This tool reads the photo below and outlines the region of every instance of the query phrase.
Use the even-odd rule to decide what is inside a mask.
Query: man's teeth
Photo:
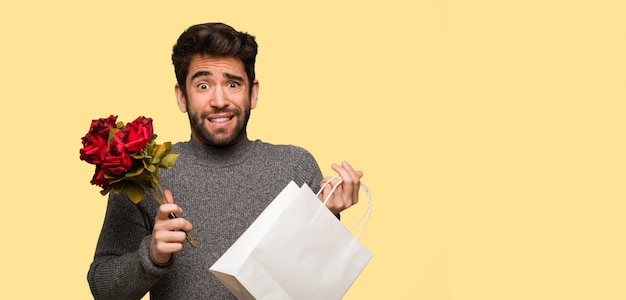
[[[223,117],[225,118],[221,118],[211,119],[209,120],[213,123],[221,123],[229,121],[229,118]]]

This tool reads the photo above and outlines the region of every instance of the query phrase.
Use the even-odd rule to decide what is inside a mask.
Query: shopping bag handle
[[[363,223],[359,232],[356,237],[358,239],[361,235],[367,223],[368,223],[371,212],[371,195],[369,190],[366,185],[362,182],[360,182],[360,186],[366,194],[368,199],[367,205],[365,209],[360,216],[355,222],[348,230],[351,231],[363,220]],[[337,187],[341,184],[342,180],[343,179],[339,178],[339,183],[334,186],[328,196],[324,199],[323,203],[325,206],[330,197],[334,192]],[[340,176],[334,176],[329,180],[322,185],[316,196],[318,196],[329,183]]]

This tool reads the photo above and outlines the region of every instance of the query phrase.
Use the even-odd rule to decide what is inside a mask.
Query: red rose
[[[83,147],[80,151],[80,159],[92,164],[100,164],[102,161],[102,157],[106,149],[107,141],[98,135],[89,135],[89,134],[82,138]]]
[[[89,131],[87,135],[96,135],[102,137],[106,142],[109,137],[109,132],[111,128],[116,128],[116,122],[117,116],[110,115],[108,118],[101,118],[97,120],[92,120],[91,126]]]
[[[121,175],[125,172],[130,168],[132,164],[132,160],[128,153],[125,151],[124,146],[114,141],[107,144],[106,152],[104,154],[102,162],[102,167],[103,171],[109,174],[116,175]]]
[[[117,116],[110,115],[108,118],[101,118],[97,120],[92,120],[88,133],[81,139],[83,147],[80,151],[80,159],[89,162],[87,163],[97,164],[101,163],[103,153],[104,153],[111,128],[116,128],[116,122]]]
[[[104,171],[102,168],[98,167],[96,167],[96,170],[94,175],[91,181],[89,182],[93,185],[96,185],[101,187],[105,190],[108,186],[107,181],[104,177]]]
[[[116,133],[114,137],[117,142],[122,145],[127,149],[128,153],[136,153],[141,152],[143,148],[147,145],[153,133],[152,119],[141,116],[132,122],[127,124]]]

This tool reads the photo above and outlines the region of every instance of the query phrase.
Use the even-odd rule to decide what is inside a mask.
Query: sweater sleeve
[[[301,157],[302,161],[299,165],[301,169],[300,172],[304,176],[304,180],[314,193],[319,192],[321,180],[323,179],[323,175],[320,170],[319,165],[314,157],[311,153],[304,149],[300,148],[302,153]],[[339,219],[341,219],[340,212],[334,215]]]
[[[152,261],[149,248],[151,237],[151,227],[152,217],[146,218],[146,214],[152,213],[146,199],[136,205],[129,200],[123,193],[116,195],[111,193],[108,203],[104,222],[96,248],[95,256],[88,273],[88,280],[91,291],[95,299],[141,299],[151,288],[171,268],[171,263],[164,266],[157,265]]]
[[[307,184],[311,188],[313,192],[317,193],[320,187],[320,183],[323,178],[323,176],[316,160],[312,154],[309,151],[299,147],[296,147],[299,153],[297,157],[296,164],[296,168],[298,173],[301,178],[302,182]]]

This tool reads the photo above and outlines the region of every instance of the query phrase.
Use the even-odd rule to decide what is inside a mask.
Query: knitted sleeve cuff
[[[149,274],[157,276],[161,276],[167,273],[171,268],[174,262],[174,255],[172,255],[170,260],[167,263],[163,264],[155,262],[152,256],[150,249],[151,235],[147,235],[142,241],[140,245],[139,251],[139,258],[142,268]]]

